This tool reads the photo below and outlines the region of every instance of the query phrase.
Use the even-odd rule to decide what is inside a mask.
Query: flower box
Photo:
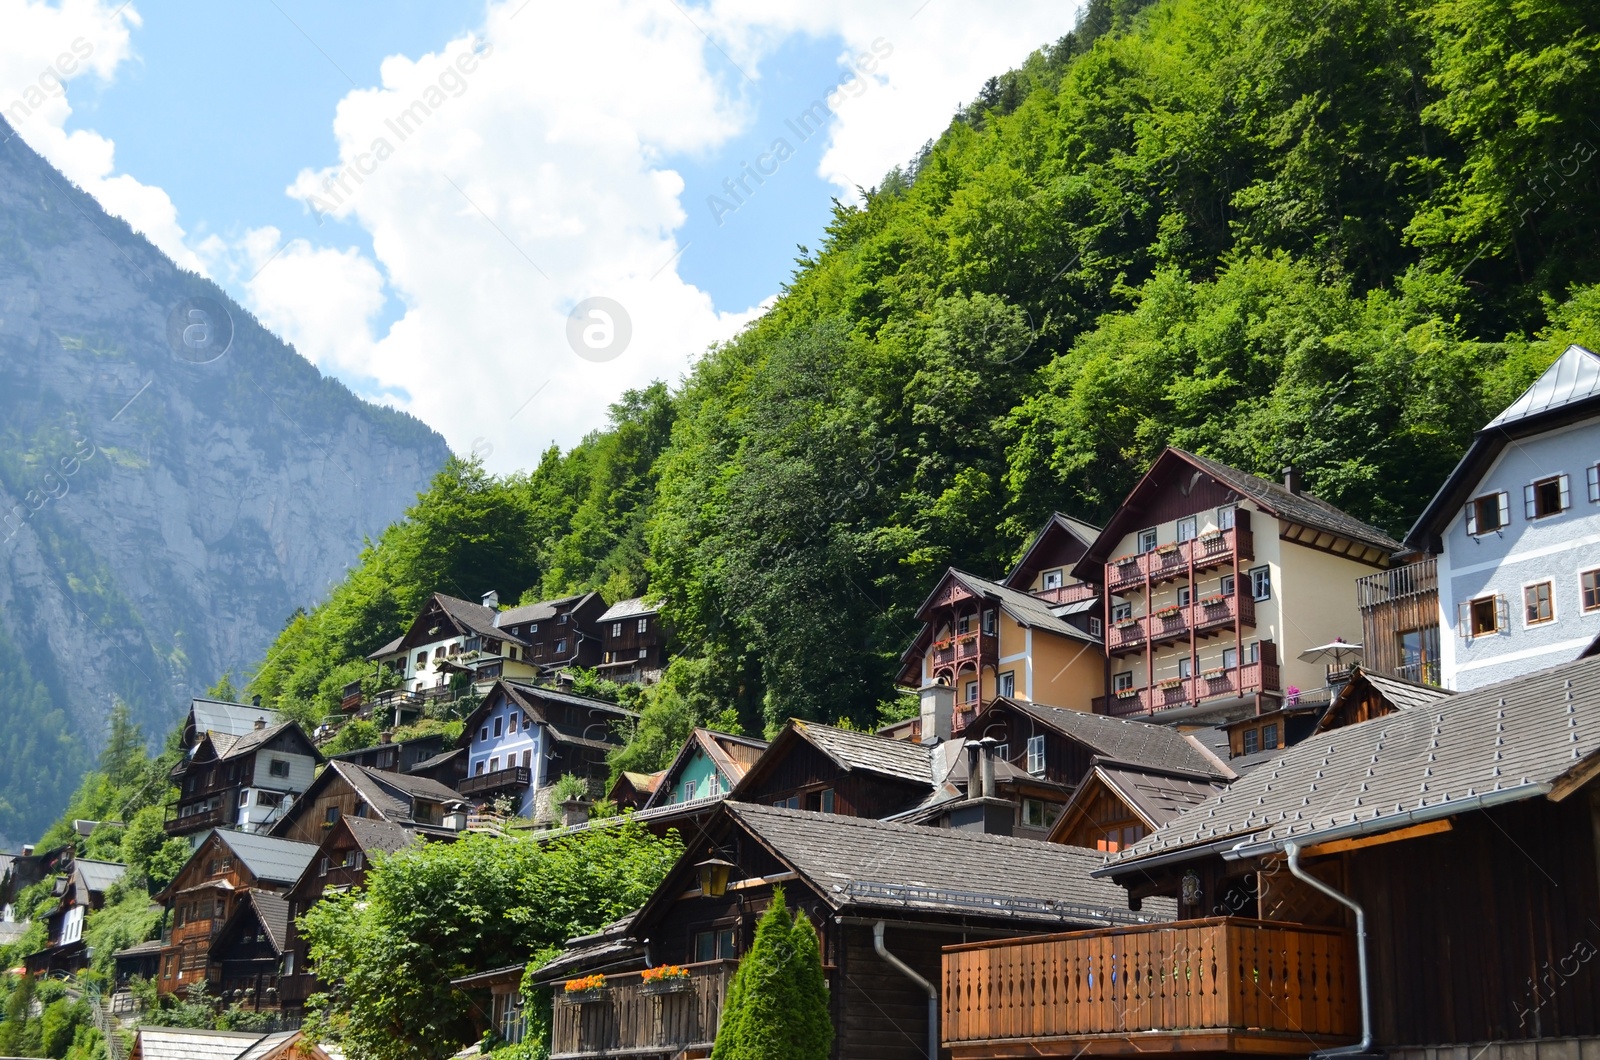
[[[1200,601],[1202,607],[1209,608],[1225,606],[1229,598],[1223,595],[1213,595],[1205,598]]]
[[[1168,691],[1180,688],[1183,682],[1183,678],[1177,677],[1163,679],[1157,683],[1157,687],[1164,691]]]
[[[1157,617],[1166,620],[1178,617],[1182,611],[1181,605],[1170,605],[1158,609],[1153,613]]]
[[[1131,617],[1117,620],[1113,624],[1114,628],[1119,629],[1126,629],[1137,625],[1139,619]]]
[[[1135,686],[1116,690],[1115,694],[1117,699],[1128,699],[1136,697],[1139,691]]]
[[[576,991],[563,991],[559,996],[562,1004],[580,1005],[598,1002],[604,999],[606,992],[605,987]]]
[[[1116,558],[1111,561],[1114,566],[1124,566],[1134,564],[1138,558],[1137,554],[1128,554]]]
[[[1228,667],[1216,667],[1202,671],[1201,675],[1202,677],[1213,681],[1226,678],[1228,671]]]
[[[661,979],[643,982],[641,986],[641,992],[648,996],[659,996],[690,993],[693,991],[693,981],[686,977]]]

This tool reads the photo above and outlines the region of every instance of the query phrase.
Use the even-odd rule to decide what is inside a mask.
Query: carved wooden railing
[[[1154,582],[1185,576],[1190,568],[1201,570],[1232,562],[1235,555],[1241,560],[1253,560],[1253,537],[1249,523],[1249,511],[1241,510],[1236,513],[1236,525],[1226,530],[1212,532],[1175,545],[1169,545],[1107,564],[1105,569],[1106,589],[1114,594],[1139,587],[1147,577]]]

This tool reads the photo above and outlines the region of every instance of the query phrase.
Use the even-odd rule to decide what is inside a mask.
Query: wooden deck
[[[954,1059],[1164,1053],[1299,1055],[1359,1038],[1359,1015],[1353,938],[1344,930],[1233,918],[1214,918],[1128,929],[1109,929],[946,947],[943,962],[942,1036]]]
[[[578,1004],[566,1000],[559,985],[556,989],[550,1060],[584,1060],[602,1057],[674,1057],[684,1051],[708,1054],[719,1026],[722,1004],[738,962],[729,960],[686,965],[691,974],[689,990],[679,993],[647,993],[638,973],[608,975],[606,985],[596,1000]]]

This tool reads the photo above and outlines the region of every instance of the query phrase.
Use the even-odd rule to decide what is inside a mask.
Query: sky
[[[1071,28],[1077,5],[1041,0],[702,0],[511,0],[476,3],[411,0],[238,0],[227,5],[155,0],[0,0],[0,107],[24,141],[181,264],[209,276],[319,367],[364,397],[412,412],[497,472],[531,467],[551,443],[567,448],[606,423],[606,408],[627,389],[680,378],[710,345],[730,338],[762,312],[792,273],[798,245],[817,246],[834,198],[850,203],[937,134],[984,83]]]

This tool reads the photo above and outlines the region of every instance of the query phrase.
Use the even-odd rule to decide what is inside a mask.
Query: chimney
[[[491,610],[498,610],[499,598],[497,590],[491,589],[482,595],[481,601],[483,606]]]
[[[919,692],[920,706],[921,743],[928,745],[951,738],[954,701],[954,689],[948,685],[934,684],[923,687]]]
[[[27,857],[32,857],[36,848],[32,845],[24,845],[22,848],[22,856]]]
[[[261,707],[261,697],[258,693],[252,697],[252,705],[256,707]]]
[[[381,732],[379,737],[380,745],[387,745],[392,743],[394,734],[392,730],[385,729]]]
[[[258,716],[254,723],[254,729],[261,730],[266,727],[266,723],[264,717]]]
[[[1284,487],[1292,494],[1299,495],[1303,489],[1299,472],[1292,465],[1284,467],[1282,471]]]

